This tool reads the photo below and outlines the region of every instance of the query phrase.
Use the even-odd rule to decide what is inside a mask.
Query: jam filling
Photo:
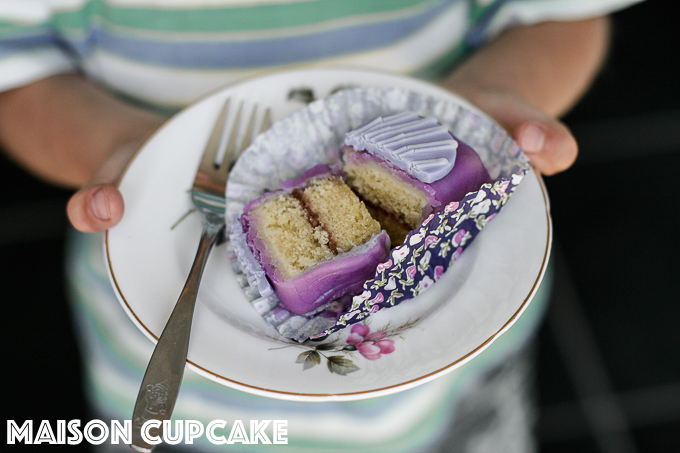
[[[305,195],[303,190],[299,188],[292,189],[291,195],[300,203],[300,205],[305,212],[310,225],[314,228],[320,227],[322,229],[327,233],[328,239],[327,245],[334,255],[338,255],[339,251],[337,244],[332,234],[320,220],[319,215],[315,212],[306,196]]]

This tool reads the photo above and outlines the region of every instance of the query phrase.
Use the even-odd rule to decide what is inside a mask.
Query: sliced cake
[[[409,112],[380,117],[347,134],[343,151],[345,180],[350,187],[364,201],[372,215],[389,234],[393,247],[402,243],[408,232],[418,227],[427,216],[442,209],[450,202],[460,200],[469,192],[478,190],[482,184],[492,181],[478,154],[470,147],[452,135],[448,129],[432,118],[424,118]]]
[[[325,166],[317,166],[306,172],[300,178],[283,183],[280,190],[268,194],[247,204],[241,219],[248,245],[264,270],[281,304],[292,313],[305,314],[313,312],[326,303],[360,291],[364,282],[374,276],[377,265],[387,260],[390,246],[388,236],[371,216],[365,206],[339,176]]]

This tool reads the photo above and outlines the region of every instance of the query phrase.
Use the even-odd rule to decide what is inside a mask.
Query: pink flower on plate
[[[362,356],[369,360],[377,360],[384,354],[389,354],[395,351],[394,341],[386,338],[387,334],[381,331],[371,332],[368,326],[361,324],[355,324],[351,329],[350,334],[346,341],[350,345],[355,346]]]

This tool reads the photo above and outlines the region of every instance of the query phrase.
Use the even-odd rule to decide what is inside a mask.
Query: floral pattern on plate
[[[358,352],[364,359],[374,361],[379,359],[385,355],[393,353],[396,349],[394,337],[404,339],[402,334],[416,325],[420,322],[420,318],[412,321],[410,320],[399,326],[393,327],[389,323],[373,332],[367,323],[358,323],[351,327],[349,336],[343,342],[338,338],[320,344],[290,342],[284,347],[295,346],[306,350],[297,356],[296,363],[303,364],[303,371],[321,364],[322,357],[326,362],[329,372],[343,376],[361,369],[355,362],[356,358],[353,353]]]

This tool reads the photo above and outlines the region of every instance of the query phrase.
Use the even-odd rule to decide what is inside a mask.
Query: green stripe
[[[460,43],[445,54],[429,65],[418,70],[410,75],[431,81],[438,82],[445,78],[453,70],[454,64],[468,51],[467,47],[464,43]]]
[[[53,23],[58,29],[72,33],[84,33],[93,21],[102,21],[111,26],[158,32],[199,32],[204,33],[227,32],[237,32],[296,27],[361,15],[392,13],[414,8],[424,8],[440,0],[318,0],[287,4],[259,5],[247,7],[187,9],[177,9],[169,10],[145,8],[116,7],[105,4],[103,0],[91,0],[80,9],[55,13]]]
[[[496,2],[495,1],[485,5],[480,5],[479,2],[471,2],[470,6],[469,15],[469,19],[471,24],[476,24],[487,12]]]
[[[0,21],[0,38],[4,38],[20,32],[24,32],[24,31],[39,27],[31,26],[21,26],[10,22]]]

